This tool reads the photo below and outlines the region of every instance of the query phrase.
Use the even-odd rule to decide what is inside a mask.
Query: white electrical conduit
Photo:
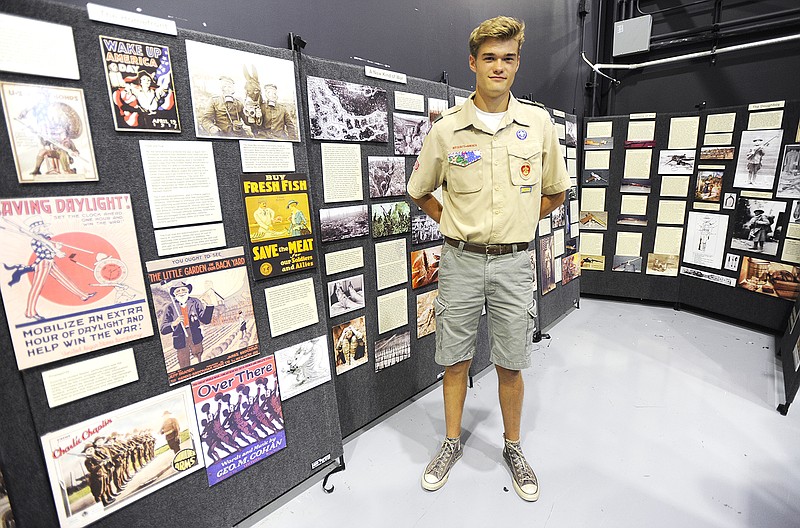
[[[716,49],[649,61],[635,64],[603,64],[605,63],[592,64],[586,57],[585,52],[582,51],[582,58],[595,72],[617,84],[621,82],[600,71],[601,68],[608,69],[620,69],[631,70],[696,58],[714,55],[768,45],[782,43],[800,39],[800,34],[796,34],[788,36],[781,37]]]

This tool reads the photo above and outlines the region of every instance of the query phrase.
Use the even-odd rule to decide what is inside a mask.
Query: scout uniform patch
[[[465,167],[481,159],[481,155],[480,150],[465,150],[448,153],[448,162],[453,165]]]

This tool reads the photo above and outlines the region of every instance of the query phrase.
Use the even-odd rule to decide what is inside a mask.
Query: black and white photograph
[[[554,229],[563,227],[567,224],[567,219],[566,206],[562,203],[551,212],[551,227]]]
[[[612,271],[622,272],[641,273],[643,262],[643,258],[640,256],[634,256],[614,255],[612,267]]]
[[[732,271],[738,271],[739,264],[740,260],[740,255],[729,253],[728,252],[725,256],[724,269]]]
[[[320,226],[322,241],[327,242],[335,241],[369,235],[369,219],[367,205],[350,206],[324,209],[320,209]]]
[[[412,244],[418,244],[442,240],[442,235],[439,229],[438,223],[425,213],[423,212],[413,213],[412,222]]]
[[[368,156],[369,190],[370,198],[375,198],[395,196],[403,196],[406,192],[406,161],[404,157],[377,156]]]
[[[776,195],[779,198],[800,198],[800,144],[791,144],[785,146],[782,161]]]
[[[435,121],[442,113],[442,112],[448,108],[448,101],[443,99],[428,98],[428,115],[431,126]]]
[[[782,130],[763,130],[753,131],[747,130],[742,132],[741,140],[739,149],[733,186],[738,188],[759,189],[772,189],[777,171],[783,132]]]
[[[605,187],[609,186],[610,171],[607,169],[584,169],[582,173],[582,186],[587,187]]]
[[[386,91],[376,87],[317,77],[308,77],[307,82],[309,105],[310,130],[312,139],[343,141],[376,142],[388,142],[388,97]]]
[[[640,179],[623,178],[620,183],[620,193],[645,194],[650,194],[652,185],[650,180]]]
[[[411,354],[410,339],[410,332],[407,331],[395,334],[375,342],[375,371],[377,372],[389,367],[409,358]]]
[[[566,146],[571,147],[577,147],[577,116],[572,114],[565,114],[565,142]]]
[[[658,174],[665,174],[669,175],[678,174],[693,174],[695,166],[695,150],[662,150],[659,154]]]
[[[778,226],[782,226],[787,204],[784,202],[740,197],[733,215],[733,233],[730,247],[734,250],[741,250],[760,253],[766,255],[777,255],[779,240],[782,236]],[[777,230],[779,236],[775,235]]]
[[[421,150],[423,141],[431,127],[431,123],[426,116],[419,116],[394,112],[393,117],[394,143],[394,155],[418,155]]]
[[[372,234],[373,238],[378,238],[410,232],[411,225],[409,204],[403,200],[398,202],[377,203],[371,205],[371,212]]]
[[[342,314],[357,310],[365,307],[364,286],[363,274],[328,282],[327,286],[328,296],[329,313],[331,318],[335,317]]]
[[[274,352],[280,390],[281,401],[285,401],[292,397],[318,386],[330,380],[332,376],[328,356],[328,345],[327,336],[323,335]]]
[[[197,137],[217,139],[284,141],[300,142],[294,63],[289,60],[186,40],[186,59],[189,71],[193,112]]]
[[[724,199],[722,205],[722,209],[734,209],[736,204],[737,197],[737,193],[724,193]]]

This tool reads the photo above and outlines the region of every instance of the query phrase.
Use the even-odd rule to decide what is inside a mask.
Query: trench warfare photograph
[[[406,165],[404,157],[374,156],[369,156],[368,161],[369,183],[369,190],[370,198],[377,198],[395,196],[404,196],[406,191]]]
[[[412,217],[412,244],[418,244],[442,240],[442,235],[439,229],[438,223],[430,217],[425,212],[415,212]]]
[[[281,389],[281,400],[285,401],[297,395],[331,380],[331,372],[328,353],[328,336],[322,335],[295,345],[276,351],[274,355]]]
[[[153,334],[129,194],[119,194],[0,200],[0,236],[4,242],[0,258],[0,290],[19,369],[24,369],[149,336]]]
[[[0,82],[3,108],[19,183],[66,182],[98,181],[98,175],[83,90],[74,88]]]
[[[411,356],[410,338],[410,331],[400,332],[379,340],[375,344],[375,371],[377,372],[407,359]]]
[[[394,112],[393,117],[394,145],[394,155],[418,155],[421,151],[423,140],[431,128],[431,124],[426,116],[419,116]]]
[[[307,83],[309,106],[310,132],[312,138],[322,140],[372,142],[388,142],[388,97],[386,91],[376,87],[317,77],[307,77]]]
[[[760,130],[756,131],[744,130],[742,134],[739,148],[733,187],[739,188],[772,190],[778,166],[778,161],[783,134],[783,130]]]
[[[90,524],[203,467],[199,458],[200,438],[193,412],[191,394],[186,386],[44,435],[41,440],[57,512],[61,527],[79,528]]]
[[[294,63],[289,60],[186,40],[186,57],[189,73],[196,137],[215,139],[244,139],[274,141],[300,141]]]
[[[180,132],[181,128],[178,113],[169,48],[163,45],[151,44],[100,35],[100,44],[115,127],[116,131]]]
[[[411,227],[410,212],[410,207],[408,203],[404,201],[399,202],[377,203],[371,205],[371,218],[373,238],[377,238],[406,233],[410,232]]]
[[[369,229],[370,223],[367,205],[356,205],[336,208],[320,209],[320,227],[322,242],[329,242],[369,235]]]
[[[274,356],[266,356],[195,381],[191,385],[196,419],[199,426],[208,483],[212,486],[248,468],[286,447],[286,440],[280,394]]]

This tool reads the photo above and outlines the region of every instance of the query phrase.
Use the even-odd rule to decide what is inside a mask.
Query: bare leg
[[[522,407],[524,392],[524,383],[520,371],[509,370],[496,365],[496,369],[498,377],[499,391],[499,399],[503,420],[506,439],[515,442],[520,440],[520,427]]]
[[[446,367],[443,382],[443,391],[446,427],[446,436],[450,438],[455,438],[460,437],[462,416],[467,389],[467,383],[471,361],[470,359],[462,362]]]

